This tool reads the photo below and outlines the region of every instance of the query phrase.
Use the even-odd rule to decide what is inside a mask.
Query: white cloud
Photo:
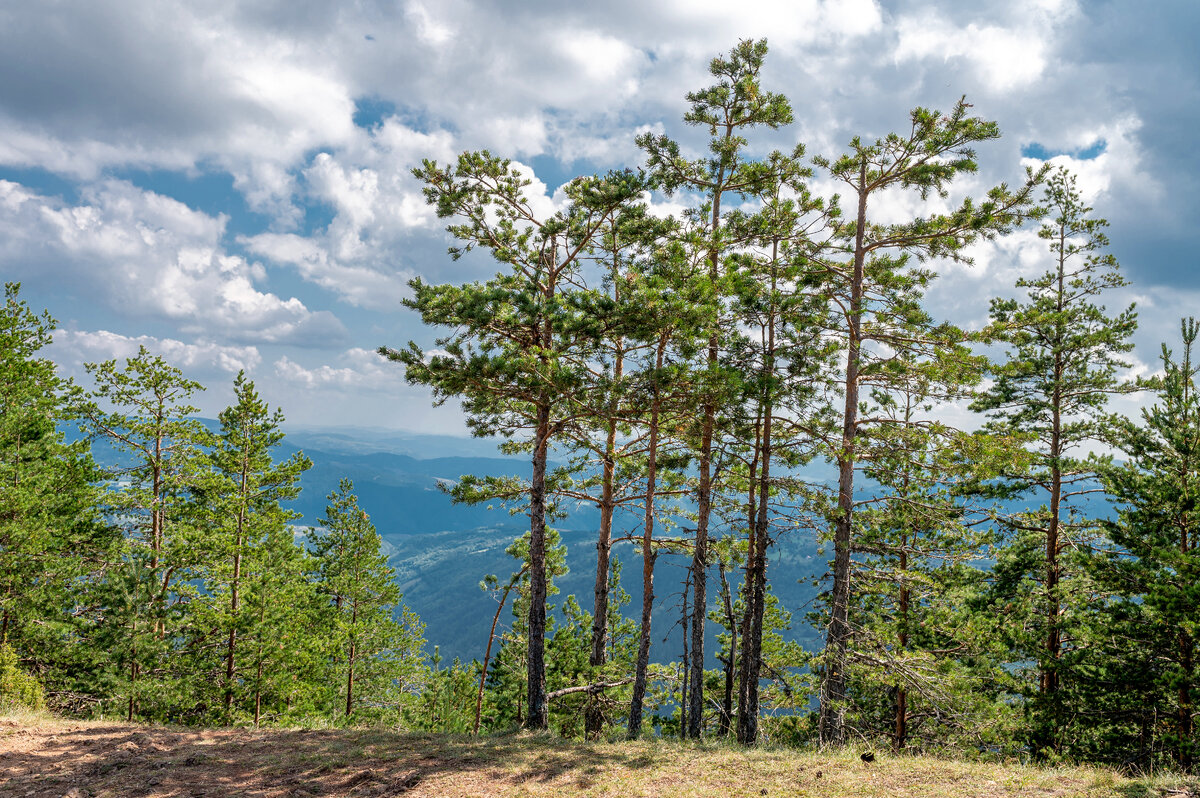
[[[311,311],[298,299],[280,297],[255,286],[266,278],[262,265],[225,252],[221,245],[226,219],[195,211],[173,199],[139,189],[126,182],[111,180],[83,188],[81,202],[75,205],[37,194],[11,181],[0,181],[0,227],[8,232],[0,242],[10,272],[35,280],[66,280],[89,287],[96,297],[124,315],[160,318],[173,322],[184,333],[210,335],[218,332],[235,340],[266,342],[328,342],[339,339],[345,331],[332,313]]]
[[[1052,66],[1060,29],[1078,13],[1075,4],[1066,0],[1031,0],[1014,4],[999,22],[972,21],[964,25],[955,25],[940,11],[934,10],[918,15],[900,15],[896,21],[897,43],[892,57],[897,64],[937,59],[948,65],[952,62],[964,62],[972,68],[977,79],[991,91],[1002,94],[1028,87],[1043,76]]]
[[[153,354],[159,355],[170,364],[185,371],[196,369],[234,374],[241,370],[252,371],[261,361],[261,355],[255,346],[226,346],[207,341],[188,343],[169,338],[158,338],[146,335],[131,337],[105,330],[91,331],[60,330],[55,333],[52,351],[59,363],[77,365],[87,362],[99,362],[104,360],[129,358],[136,355],[140,347],[144,347]]]
[[[316,240],[292,234],[263,234],[241,240],[249,250],[274,262],[294,266],[303,278],[330,291],[349,303],[359,307],[390,311],[398,309],[402,299],[408,296],[407,281],[413,274],[401,269],[387,275],[364,265],[349,265],[337,259]]]
[[[322,365],[312,368],[307,368],[285,356],[274,362],[275,375],[308,389],[319,388],[351,389],[390,392],[404,384],[403,368],[390,362],[376,352],[360,348],[352,348],[338,357],[339,366]]]

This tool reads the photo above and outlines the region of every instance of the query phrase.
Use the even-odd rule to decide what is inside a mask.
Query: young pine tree
[[[79,619],[95,617],[90,610],[95,597],[82,595],[81,587],[96,580],[79,580],[81,576],[99,571],[103,562],[110,559],[114,541],[111,530],[97,518],[99,472],[92,460],[86,440],[68,444],[59,426],[78,419],[76,392],[69,382],[58,377],[53,363],[42,352],[51,342],[55,322],[47,313],[37,314],[20,298],[20,284],[7,283],[0,312],[0,647],[7,646],[35,675],[55,674],[48,687],[95,695],[93,668],[81,646],[65,644],[80,633]]]
[[[530,589],[527,664],[528,709],[523,722],[531,729],[547,729],[545,640],[547,581],[547,467],[551,445],[578,411],[569,398],[584,386],[584,360],[594,352],[606,306],[589,292],[581,306],[576,304],[583,260],[599,242],[614,209],[635,200],[644,188],[639,175],[614,172],[605,177],[578,178],[564,187],[568,207],[545,217],[537,211],[525,191],[530,182],[512,162],[483,152],[462,154],[454,166],[443,167],[429,160],[413,173],[426,184],[425,195],[440,217],[457,220],[447,229],[462,243],[450,251],[456,259],[477,246],[487,249],[506,268],[486,283],[432,286],[413,280],[414,297],[405,304],[420,313],[424,324],[450,327],[454,332],[437,342],[442,351],[428,355],[414,343],[401,350],[380,348],[383,355],[404,365],[408,382],[430,386],[438,403],[450,397],[461,398],[471,427],[479,435],[525,436],[516,446],[531,452],[531,473],[527,485],[530,525]]]
[[[274,452],[284,437],[281,411],[272,413],[242,372],[234,382],[235,404],[219,413],[220,428],[211,454],[212,472],[199,494],[200,503],[207,509],[208,548],[216,558],[205,574],[203,597],[208,633],[223,638],[219,647],[201,646],[221,651],[219,674],[221,711],[218,716],[227,724],[235,719],[235,702],[250,688],[258,705],[263,685],[257,648],[251,643],[291,633],[298,618],[285,614],[267,617],[262,610],[271,578],[290,579],[283,571],[272,575],[270,570],[294,559],[291,553],[276,551],[286,544],[294,546],[286,523],[297,515],[280,504],[299,495],[299,477],[312,463],[299,451],[284,462],[275,462]],[[259,592],[259,607],[248,604],[247,593]],[[245,637],[247,646],[239,646]]]
[[[360,708],[395,706],[406,692],[411,693],[420,688],[423,654],[422,624],[403,605],[394,572],[381,550],[382,540],[365,512],[359,506],[350,480],[342,479],[337,490],[329,495],[324,517],[309,539],[317,589],[323,597],[330,620],[326,641],[333,654],[333,677],[341,687],[341,701],[336,713],[349,721]]]
[[[124,532],[124,550],[109,572],[109,620],[115,628],[100,633],[112,638],[110,650],[123,652],[120,659],[128,680],[127,720],[132,720],[136,711],[154,713],[155,707],[137,707],[138,679],[157,682],[140,691],[147,697],[159,695],[158,710],[170,714],[170,681],[190,676],[174,672],[181,661],[167,656],[186,623],[186,610],[194,593],[194,581],[209,554],[196,541],[193,526],[196,514],[192,490],[204,477],[206,463],[202,449],[211,443],[211,436],[199,420],[187,417],[199,410],[189,402],[204,387],[141,346],[137,354],[120,365],[114,360],[84,365],[96,385],[87,409],[87,426],[93,437],[119,453],[119,463],[109,471],[112,478],[105,505]]]
[[[1164,736],[1178,766],[1186,771],[1194,767],[1199,746],[1194,719],[1197,693],[1197,637],[1200,632],[1200,548],[1197,531],[1200,517],[1200,366],[1194,358],[1200,324],[1189,318],[1182,323],[1183,352],[1177,360],[1164,344],[1162,355],[1164,375],[1150,382],[1158,401],[1142,411],[1142,426],[1126,423],[1119,427],[1119,445],[1128,458],[1123,465],[1102,471],[1104,486],[1119,508],[1116,522],[1105,526],[1118,551],[1105,556],[1094,570],[1097,578],[1119,597],[1124,610],[1116,615],[1137,617],[1138,622],[1124,627],[1134,635],[1121,648],[1152,652],[1152,668],[1140,677],[1152,683],[1154,695],[1150,704],[1171,727]],[[1139,692],[1145,684],[1115,684],[1116,692]],[[1109,652],[1118,662],[1128,656],[1127,650]],[[1136,729],[1126,725],[1126,741],[1136,736]]]
[[[1018,538],[1040,543],[1044,552],[1031,577],[1039,585],[1033,634],[1019,632],[1019,657],[1037,662],[1038,680],[1031,743],[1035,752],[1058,751],[1066,718],[1060,699],[1060,662],[1063,652],[1064,577],[1061,556],[1066,549],[1085,545],[1094,523],[1078,520],[1071,511],[1085,495],[1094,491],[1099,461],[1088,454],[1087,446],[1104,439],[1112,424],[1105,410],[1109,396],[1134,388],[1117,374],[1126,364],[1121,357],[1130,350],[1137,319],[1132,305],[1113,316],[1098,302],[1104,294],[1125,285],[1114,256],[1106,252],[1105,220],[1091,217],[1070,173],[1059,169],[1047,182],[1043,200],[1048,216],[1038,235],[1049,243],[1053,266],[1041,276],[1016,282],[1026,293],[1026,299],[993,299],[990,332],[1008,348],[1008,359],[994,370],[994,385],[979,396],[972,408],[989,414],[988,431],[994,434],[1034,436],[1031,470],[1003,475],[1008,499],[1045,499],[1039,510],[1017,514],[1008,524]]]
[[[754,193],[777,178],[769,168],[745,156],[749,142],[744,134],[756,127],[778,128],[793,122],[792,108],[784,95],[762,90],[759,75],[767,53],[767,41],[742,40],[727,56],[714,58],[709,68],[717,83],[687,95],[691,107],[684,117],[686,123],[708,129],[711,137],[708,156],[692,159],[683,157],[679,144],[665,136],[642,135],[637,143],[647,154],[647,165],[655,186],[670,194],[681,191],[697,195],[701,203],[690,215],[693,224],[684,243],[703,264],[693,279],[703,287],[699,293],[707,296],[705,330],[708,346],[702,367],[704,376],[696,381],[697,428],[693,432],[698,478],[696,491],[697,513],[691,582],[693,595],[687,705],[688,735],[698,739],[702,729],[705,637],[704,630],[708,612],[707,583],[709,525],[713,502],[713,453],[716,418],[726,374],[721,365],[721,337],[731,324],[721,313],[724,258],[734,243],[728,234],[723,203],[728,197]]]
[[[864,391],[905,377],[910,368],[922,370],[931,381],[952,385],[969,378],[961,365],[963,333],[935,321],[922,306],[923,293],[936,273],[913,262],[933,258],[967,259],[962,249],[971,242],[1007,232],[1029,215],[1033,188],[1043,175],[1029,175],[1026,184],[1014,192],[1003,184],[992,188],[980,202],[968,197],[947,213],[934,212],[890,225],[873,221],[869,210],[888,190],[913,192],[924,202],[932,194],[945,199],[955,178],[977,171],[974,144],[999,137],[997,124],[969,115],[970,106],[961,99],[949,114],[921,108],[913,110],[908,133],[893,133],[870,144],[854,137],[848,152],[835,159],[815,158],[814,163],[848,189],[850,202],[828,254],[821,257],[838,324],[831,332],[839,339],[845,356],[838,429],[816,431],[828,441],[828,456],[838,467],[837,507],[833,519],[834,561],[829,623],[823,656],[819,727],[822,744],[842,744],[846,741],[845,708],[850,641],[851,557],[854,542],[855,476],[860,464],[874,456],[867,434],[875,420],[859,414]]]

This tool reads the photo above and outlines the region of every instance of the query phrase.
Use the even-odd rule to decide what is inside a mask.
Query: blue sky
[[[495,270],[484,257],[453,263],[444,255],[448,240],[408,171],[423,158],[449,159],[464,149],[487,148],[528,165],[549,208],[559,185],[570,176],[638,164],[635,133],[660,129],[698,151],[702,134],[681,124],[685,93],[708,84],[707,61],[742,38],[767,36],[771,46],[763,83],[791,97],[797,122],[754,143],[760,151],[804,141],[810,153],[837,154],[852,136],[875,137],[903,127],[912,106],[946,108],[964,93],[980,115],[999,121],[1004,137],[980,149],[981,172],[955,190],[976,193],[999,181],[1017,182],[1028,165],[1047,158],[1072,167],[1097,214],[1110,219],[1112,247],[1132,285],[1109,303],[1114,309],[1135,300],[1142,311],[1135,370],[1154,369],[1159,342],[1176,337],[1179,318],[1200,308],[1193,234],[1200,226],[1200,158],[1195,143],[1200,104],[1200,14],[1190,2],[1085,2],[1030,0],[974,3],[864,0],[710,1],[576,3],[397,0],[393,2],[70,0],[10,5],[0,16],[0,260],[6,280],[21,280],[27,300],[61,320],[53,355],[67,374],[80,375],[82,362],[129,355],[144,343],[210,387],[202,408],[211,415],[227,403],[233,375],[244,367],[293,423],[371,426],[432,432],[463,431],[453,408],[432,409],[428,397],[375,355],[376,347],[432,338],[400,304],[410,277],[456,282],[485,278]],[[975,266],[947,265],[929,300],[936,315],[969,325],[982,323],[989,298],[1047,267],[1045,248],[1031,229],[977,250]],[[879,213],[901,215],[917,207],[899,196]]]

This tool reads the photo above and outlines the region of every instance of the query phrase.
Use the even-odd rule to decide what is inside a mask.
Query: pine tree
[[[723,203],[727,196],[746,195],[773,181],[771,172],[745,156],[747,129],[762,125],[775,129],[792,122],[792,110],[785,96],[761,89],[759,74],[767,52],[767,41],[743,40],[725,57],[713,58],[709,68],[718,83],[687,95],[691,107],[684,117],[686,123],[709,129],[711,157],[685,159],[677,142],[666,137],[647,134],[638,138],[638,144],[647,154],[648,168],[656,186],[669,195],[680,191],[700,194],[701,202],[691,215],[697,227],[687,243],[707,267],[695,277],[706,284],[708,349],[696,403],[702,410],[694,437],[698,469],[696,526],[691,581],[693,593],[689,674],[688,735],[694,738],[700,737],[703,713],[704,629],[707,618],[708,533],[713,500],[713,439],[724,374],[720,364],[720,339],[726,324],[720,313],[724,256],[731,245],[724,223]]]
[[[1097,301],[1105,293],[1125,285],[1114,256],[1106,252],[1105,220],[1092,218],[1069,173],[1060,169],[1049,178],[1043,197],[1049,215],[1038,236],[1048,242],[1054,265],[1040,277],[1019,280],[1016,287],[1026,289],[1026,300],[993,299],[990,332],[1010,349],[1009,359],[994,370],[995,383],[972,406],[990,415],[987,430],[996,434],[1033,436],[1033,468],[1026,473],[1003,474],[1009,498],[1045,495],[1047,503],[1038,511],[1018,514],[1008,525],[1022,535],[1040,537],[1045,552],[1040,563],[1037,634],[1040,641],[1025,640],[1019,656],[1037,661],[1039,678],[1031,743],[1035,752],[1056,751],[1061,744],[1060,661],[1063,651],[1064,576],[1059,556],[1070,546],[1084,546],[1092,524],[1071,515],[1076,500],[1093,490],[1100,461],[1079,452],[1093,442],[1104,440],[1110,421],[1104,410],[1110,395],[1132,389],[1118,377],[1118,370],[1128,365],[1120,357],[1132,348],[1130,338],[1137,326],[1133,305],[1111,317]]]
[[[989,238],[1010,230],[1028,215],[1032,190],[1043,174],[1030,174],[1024,187],[1012,192],[1004,184],[991,189],[981,202],[967,197],[949,213],[933,213],[900,223],[873,223],[868,211],[871,202],[888,190],[914,191],[924,201],[932,194],[945,199],[956,176],[977,171],[974,143],[999,137],[996,124],[968,115],[969,105],[961,99],[948,115],[922,108],[913,110],[908,134],[893,133],[870,144],[854,137],[849,152],[835,159],[815,158],[814,162],[848,190],[855,210],[839,227],[829,254],[820,256],[839,321],[833,332],[841,341],[845,357],[839,430],[813,430],[818,437],[829,436],[828,457],[838,465],[838,504],[833,520],[834,561],[829,623],[823,659],[819,731],[823,744],[843,744],[846,738],[844,718],[850,643],[851,557],[854,536],[855,478],[857,465],[871,456],[865,433],[874,420],[859,413],[864,390],[904,375],[908,363],[949,384],[965,379],[961,361],[963,335],[951,326],[937,324],[921,306],[922,293],[936,273],[911,261],[933,258],[967,259],[962,248],[980,238]]]
[[[578,412],[569,399],[583,385],[582,361],[593,353],[602,331],[606,304],[587,292],[581,309],[571,300],[584,258],[601,243],[599,237],[615,209],[637,198],[643,187],[640,177],[630,172],[574,180],[564,188],[569,207],[547,218],[538,217],[523,189],[530,183],[509,161],[484,153],[465,153],[449,169],[428,161],[413,173],[426,184],[425,195],[441,217],[459,220],[447,228],[463,244],[450,250],[456,259],[475,247],[483,247],[508,268],[486,283],[430,286],[417,279],[411,283],[415,295],[405,305],[419,312],[425,324],[451,327],[455,332],[437,342],[442,351],[427,355],[413,342],[405,350],[380,349],[381,354],[404,365],[407,381],[432,387],[438,403],[454,396],[462,399],[470,427],[478,434],[528,435],[516,446],[531,451],[531,474],[528,484],[530,528],[530,596],[527,668],[528,711],[523,721],[531,729],[546,729],[548,722],[545,679],[547,465],[550,445]]]
[[[402,691],[417,688],[422,667],[423,627],[403,605],[394,572],[381,550],[382,541],[366,513],[360,509],[350,480],[342,479],[337,490],[330,494],[324,516],[308,541],[314,558],[316,584],[332,615],[328,642],[333,652],[335,682],[345,686],[339,714],[349,720],[358,708],[395,705]]]
[[[828,324],[826,299],[816,287],[812,255],[823,247],[821,239],[838,212],[810,194],[805,183],[812,171],[801,165],[802,146],[788,156],[775,151],[763,163],[769,176],[751,196],[762,206],[754,213],[733,212],[727,227],[744,245],[730,260],[731,309],[738,333],[727,337],[727,367],[740,373],[740,399],[720,412],[723,425],[746,436],[739,447],[746,450],[748,560],[744,587],[745,609],[739,689],[737,736],[747,746],[758,742],[759,682],[763,667],[763,619],[767,606],[767,550],[782,523],[780,500],[792,482],[771,469],[798,467],[814,455],[811,443],[788,433],[796,428],[794,421],[812,414],[819,387],[830,372],[833,349],[822,335]],[[737,451],[736,442],[725,451]]]
[[[84,364],[95,385],[86,411],[88,432],[117,451],[121,461],[111,469],[107,508],[125,533],[124,550],[110,574],[110,621],[116,628],[100,634],[111,636],[128,675],[127,720],[134,718],[139,677],[166,681],[173,664],[166,659],[185,620],[183,614],[194,592],[194,582],[207,556],[191,527],[196,510],[192,491],[204,474],[202,448],[211,443],[211,436],[199,420],[187,417],[199,410],[189,402],[204,387],[141,346],[137,354],[119,367],[116,360]]]
[[[1105,526],[1116,549],[1095,564],[1096,577],[1123,600],[1116,615],[1135,616],[1140,622],[1125,630],[1131,634],[1121,651],[1109,653],[1118,662],[1127,656],[1127,649],[1153,652],[1154,669],[1142,672],[1157,693],[1146,708],[1162,709],[1161,716],[1172,718],[1170,732],[1165,735],[1180,769],[1192,770],[1200,744],[1195,728],[1197,637],[1200,632],[1200,551],[1196,532],[1200,517],[1200,391],[1197,381],[1200,368],[1193,355],[1200,324],[1191,317],[1182,323],[1183,352],[1178,361],[1164,344],[1161,357],[1165,374],[1149,383],[1158,396],[1155,405],[1142,409],[1142,425],[1120,424],[1118,442],[1128,458],[1124,464],[1102,470],[1103,485],[1119,508],[1116,521]],[[1130,692],[1147,686],[1122,680],[1114,685],[1116,693]],[[1135,737],[1131,728],[1124,737]]]
[[[212,471],[199,496],[208,516],[210,536],[207,544],[217,561],[209,567],[204,583],[205,621],[209,634],[223,638],[219,681],[222,707],[220,716],[227,725],[234,720],[235,702],[248,677],[244,670],[253,671],[256,705],[261,697],[262,682],[257,669],[263,661],[254,662],[255,651],[242,648],[239,660],[239,642],[242,637],[260,641],[284,632],[260,612],[246,602],[246,595],[257,591],[265,601],[270,567],[282,565],[271,551],[292,540],[286,524],[297,515],[280,504],[299,495],[299,477],[312,463],[299,451],[283,462],[275,462],[273,452],[283,440],[281,411],[272,412],[242,372],[234,381],[234,404],[219,414],[220,429],[211,455]],[[254,668],[246,668],[246,659],[252,660]]]
[[[995,624],[989,613],[971,612],[970,602],[984,584],[985,574],[973,565],[987,557],[993,536],[982,524],[983,507],[969,504],[962,496],[977,482],[986,480],[1002,465],[1011,463],[1013,442],[964,433],[936,420],[937,404],[952,396],[929,396],[929,383],[912,374],[915,380],[887,391],[874,390],[868,413],[893,422],[874,431],[880,453],[864,466],[863,475],[877,487],[857,512],[858,528],[853,569],[858,586],[851,614],[858,664],[852,671],[851,702],[858,715],[857,733],[872,736],[891,735],[895,751],[935,747],[958,737],[991,742],[988,714],[998,711],[986,685],[993,672]],[[939,723],[921,725],[933,715]]]
[[[91,694],[95,689],[87,654],[74,644],[83,632],[78,621],[92,618],[93,596],[83,595],[94,576],[111,555],[114,535],[97,517],[99,474],[86,441],[68,443],[60,426],[78,421],[79,391],[57,375],[54,364],[43,355],[57,324],[47,313],[37,314],[20,298],[20,284],[6,282],[4,303],[0,310],[0,646],[7,645],[51,691],[71,688]]]

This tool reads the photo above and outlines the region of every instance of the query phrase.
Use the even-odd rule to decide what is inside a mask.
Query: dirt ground
[[[856,752],[825,753],[770,749],[746,749],[715,743],[681,745],[677,741],[577,744],[542,735],[519,734],[476,738],[376,730],[196,729],[0,716],[0,797],[79,798],[162,796],[526,796],[801,796],[831,798],[858,796],[907,796],[913,798],[998,798],[1011,796],[1137,798],[1200,796],[1194,780],[1131,781],[1109,771],[1084,768],[1030,768],[1021,766],[882,755],[872,763],[861,762]]]
[[[0,794],[7,796],[94,798],[102,796],[347,796],[488,794],[487,780],[508,781],[506,771],[489,772],[487,765],[464,750],[461,762],[448,761],[440,744],[438,754],[426,757],[417,737],[406,750],[382,750],[379,744],[396,735],[338,730],[329,731],[226,729],[184,729],[66,722],[31,726],[0,718]],[[444,781],[450,764],[454,771],[465,770],[471,785],[466,793]]]

